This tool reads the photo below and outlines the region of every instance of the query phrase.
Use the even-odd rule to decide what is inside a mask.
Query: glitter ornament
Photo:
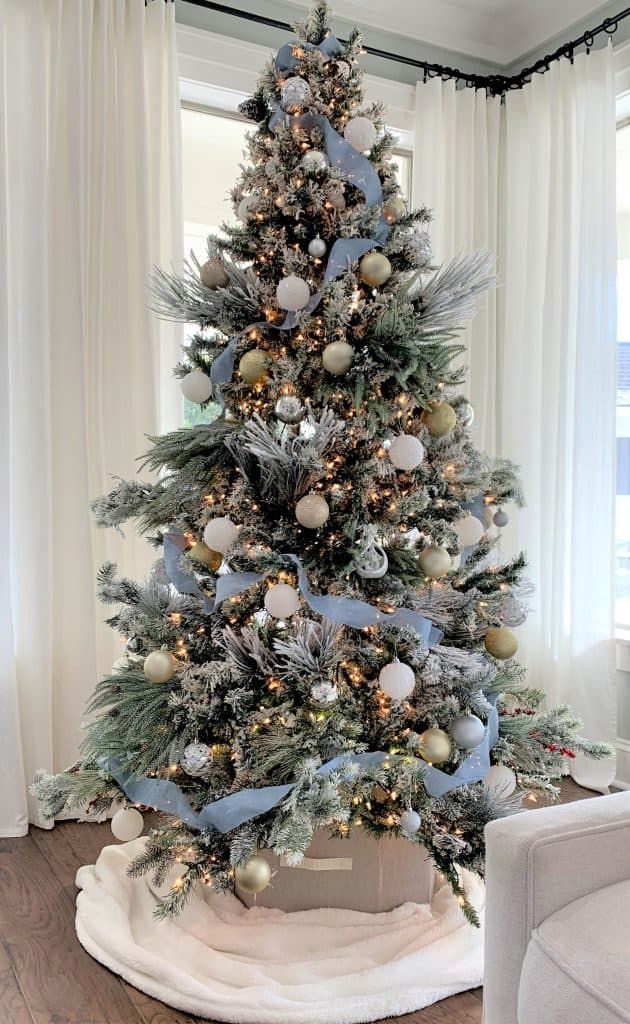
[[[298,610],[300,601],[299,595],[295,588],[286,583],[280,583],[270,587],[265,596],[264,601],[264,606],[266,610],[272,617],[282,620],[288,618]]]
[[[421,824],[421,818],[419,814],[412,809],[407,809],[400,814],[399,821],[400,828],[406,833],[410,835],[417,833],[419,831]]]
[[[328,158],[322,151],[316,150],[308,150],[303,156],[301,160],[301,165],[304,171],[308,174],[316,174],[324,172],[328,165]]]
[[[344,130],[344,137],[351,146],[360,152],[371,150],[376,140],[376,129],[373,123],[369,118],[362,116],[358,116],[349,120],[346,124]]]
[[[271,868],[268,862],[262,857],[258,855],[254,855],[247,860],[245,864],[235,867],[235,881],[237,886],[247,893],[256,894],[260,893],[269,885],[272,875]]]
[[[277,163],[273,158],[269,158],[264,165],[264,171],[267,177],[271,177],[279,169]]]
[[[425,454],[425,450],[421,441],[413,435],[407,434],[402,434],[395,437],[392,441],[388,452],[388,456],[393,465],[398,469],[409,472],[416,468],[422,463]]]
[[[501,528],[506,526],[509,522],[509,518],[506,512],[502,509],[498,509],[495,513],[493,517],[493,522],[496,527]]]
[[[518,641],[515,633],[508,627],[503,626],[489,629],[484,640],[485,647],[489,654],[490,654],[498,660],[507,660],[514,656],[518,648]]]
[[[204,286],[212,290],[226,287],[229,283],[229,276],[223,262],[220,258],[216,257],[205,262],[201,267],[199,271],[200,280]]]
[[[351,365],[355,354],[355,350],[351,345],[344,341],[336,341],[328,344],[324,349],[322,355],[322,362],[325,369],[333,375],[343,375],[348,371]]]
[[[300,499],[296,504],[295,513],[297,521],[306,528],[311,529],[317,529],[324,525],[329,517],[330,511],[328,503],[324,497],[315,493],[309,493]]]
[[[327,248],[326,244],[318,234],[317,236],[310,241],[308,245],[308,251],[311,256],[320,258],[325,255]]]
[[[269,363],[269,356],[263,350],[257,349],[251,349],[242,356],[239,362],[239,372],[244,381],[251,385],[261,383],[267,378],[267,374]]]
[[[308,304],[310,297],[310,290],[307,282],[301,278],[295,275],[289,275],[279,282],[276,289],[276,295],[278,304],[280,308],[288,311],[296,311],[304,308]]]
[[[463,403],[458,406],[457,411],[457,418],[460,425],[463,429],[469,429],[473,425],[475,414],[473,406],[469,403]]]
[[[180,388],[182,393],[186,399],[197,404],[202,404],[208,401],[212,394],[213,386],[210,378],[201,368],[197,368],[185,375],[180,381]]]
[[[506,797],[511,795],[516,788],[517,781],[515,773],[507,766],[500,764],[490,766],[490,768],[483,780],[487,788],[497,797]]]
[[[430,403],[429,409],[423,412],[421,419],[431,436],[435,438],[440,438],[452,432],[457,422],[457,417],[455,411],[448,403],[436,400]]]
[[[408,240],[407,245],[416,261],[417,265],[425,265],[431,262],[432,258],[432,245],[430,235],[425,231],[417,231]]]
[[[274,410],[277,419],[286,424],[297,424],[303,419],[305,412],[304,406],[298,397],[293,395],[283,395],[277,401],[275,405]]]
[[[484,723],[475,715],[470,714],[456,717],[450,724],[449,729],[454,742],[459,747],[465,750],[471,750],[477,747],[482,741],[485,735],[485,728]]]
[[[219,569],[223,561],[221,553],[211,548],[203,541],[198,541],[193,543],[188,552],[190,558],[215,572]]]
[[[450,758],[452,751],[452,742],[450,736],[446,732],[438,728],[434,727],[426,730],[418,736],[418,751],[421,757],[426,761],[432,764],[439,764],[445,762]]]
[[[359,265],[359,276],[362,281],[372,287],[378,287],[384,284],[390,278],[392,271],[391,263],[388,258],[383,254],[379,252],[370,252],[363,256]]]
[[[451,556],[446,548],[439,546],[430,546],[423,549],[419,554],[418,559],[420,567],[425,576],[431,579],[439,579],[448,573],[451,568]]]
[[[408,664],[398,661],[394,661],[384,666],[380,671],[378,681],[380,689],[389,696],[392,701],[399,703],[408,698],[413,692],[416,683],[414,671]]]
[[[345,81],[350,77],[351,71],[351,66],[346,60],[336,60],[333,65],[333,69],[336,75],[341,79]]]
[[[478,544],[482,537],[484,532],[484,528],[482,522],[476,517],[470,514],[461,518],[454,523],[454,528],[460,544],[463,548]]]
[[[218,517],[209,521],[204,530],[204,542],[214,551],[224,554],[233,546],[237,539],[238,535],[238,528],[229,517]]]
[[[203,743],[190,743],[184,749],[180,763],[181,767],[185,773],[192,777],[200,778],[207,774],[212,758],[211,750],[209,746]]]
[[[311,98],[311,90],[308,82],[304,79],[297,76],[288,78],[284,81],[281,87],[281,104],[283,109],[287,112],[292,112],[301,109]]]
[[[141,813],[136,808],[122,808],[113,815],[111,822],[111,830],[115,838],[123,842],[129,842],[139,837],[142,833],[144,826],[144,821]]]
[[[154,683],[161,684],[169,682],[175,674],[177,666],[177,662],[174,656],[168,650],[155,650],[148,655],[144,661],[143,669],[146,676]]]
[[[406,212],[406,207],[403,199],[399,196],[393,196],[384,203],[383,208],[383,216],[388,223],[393,223],[405,216]]]
[[[335,703],[338,699],[338,688],[334,683],[323,682],[311,686],[311,697],[315,703],[323,707]]]

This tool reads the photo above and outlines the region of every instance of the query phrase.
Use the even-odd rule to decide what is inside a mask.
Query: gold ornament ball
[[[144,662],[144,673],[153,683],[166,683],[170,681],[176,672],[177,662],[173,655],[169,651],[163,650],[155,650],[148,655]]]
[[[242,356],[239,362],[239,371],[241,376],[246,383],[253,385],[260,383],[266,379],[269,363],[269,357],[265,352],[259,349],[251,349]]]
[[[418,750],[421,756],[424,760],[433,764],[439,764],[445,762],[450,758],[452,750],[452,742],[450,736],[444,730],[434,727],[426,730],[418,737]]]
[[[451,556],[446,548],[439,546],[429,546],[421,551],[418,557],[419,564],[423,574],[431,579],[438,579],[444,576],[450,571],[452,564]]]
[[[246,892],[253,894],[257,894],[261,892],[269,885],[271,878],[271,868],[269,864],[262,856],[253,855],[246,863],[235,868],[235,879],[237,886]]]
[[[398,196],[394,196],[386,201],[383,207],[383,216],[388,223],[393,223],[405,216],[406,212],[405,204],[402,198]]]
[[[220,258],[214,258],[204,263],[201,267],[199,273],[200,279],[203,285],[209,289],[214,290],[226,287],[229,283],[229,276],[223,263]]]
[[[366,284],[373,287],[378,287],[384,284],[390,278],[392,271],[391,263],[388,258],[383,254],[379,252],[370,252],[363,256],[360,262],[359,269],[359,277]]]
[[[422,421],[427,428],[430,435],[436,438],[440,438],[452,432],[457,422],[457,417],[454,409],[448,403],[441,401],[435,401],[430,404],[430,409],[425,411],[422,416]]]
[[[518,642],[516,634],[508,627],[503,626],[489,629],[485,637],[484,643],[487,651],[494,657],[499,660],[506,660],[514,656],[518,648]]]
[[[307,529],[317,529],[324,525],[329,518],[330,510],[329,506],[325,498],[321,495],[311,492],[301,498],[297,503],[295,509],[295,515],[298,522]]]
[[[349,343],[342,341],[336,341],[328,344],[324,349],[322,356],[322,362],[325,369],[333,375],[343,375],[348,371],[352,363],[355,353],[355,349]]]
[[[189,557],[216,572],[221,566],[223,559],[221,553],[213,550],[203,541],[196,541],[188,551]]]

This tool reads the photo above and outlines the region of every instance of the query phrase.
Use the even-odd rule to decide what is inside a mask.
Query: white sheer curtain
[[[145,434],[176,425],[179,417],[179,390],[166,373],[178,358],[179,329],[156,322],[148,309],[147,280],[153,263],[168,264],[180,255],[182,240],[179,116],[173,4],[157,0],[146,7],[137,0],[30,0],[20,3],[0,1],[0,23],[3,70],[0,83],[0,386],[4,389],[0,443],[2,578],[0,764],[3,778],[14,782],[0,794],[0,835],[23,835],[30,819],[44,825],[26,792],[35,769],[59,770],[76,758],[84,700],[122,646],[100,622],[106,615],[94,599],[96,566],[107,557],[116,560],[126,572],[143,575],[151,553],[130,535],[124,544],[109,531],[95,531],[90,524],[89,501],[112,486],[111,474],[135,475],[135,457],[146,448]]]
[[[528,507],[515,512],[504,539],[504,552],[526,549],[535,588],[528,623],[520,630],[521,652],[530,669],[532,684],[544,688],[552,702],[570,702],[585,723],[585,733],[595,739],[615,740],[612,589],[614,523],[615,397],[615,93],[611,47],[555,66],[523,89],[509,94],[499,115],[494,99],[438,81],[417,85],[417,110],[415,199],[436,202],[436,251],[443,260],[466,248],[484,245],[497,250],[499,283],[494,300],[496,316],[488,326],[484,311],[470,337],[470,388],[478,425],[477,440],[490,452],[509,457],[521,466]],[[576,779],[595,788],[612,781],[612,762],[574,765]],[[472,206],[481,203],[481,227],[471,229]],[[494,154],[490,171],[487,154]]]

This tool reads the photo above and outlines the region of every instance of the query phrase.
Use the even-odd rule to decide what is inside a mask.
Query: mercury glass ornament
[[[498,509],[495,513],[493,517],[493,522],[496,527],[501,528],[506,526],[509,522],[509,518],[506,512],[502,509]]]
[[[213,388],[212,382],[209,376],[200,368],[196,368],[184,376],[180,381],[180,389],[185,398],[194,403],[199,404],[203,404],[211,397]]]
[[[362,257],[359,266],[359,276],[362,281],[372,287],[378,287],[384,284],[390,278],[392,271],[391,263],[388,258],[383,254],[379,252],[370,252]]]
[[[369,118],[362,116],[358,116],[349,120],[346,124],[344,130],[344,137],[351,146],[360,152],[371,150],[376,140],[376,129],[373,123]]]
[[[355,353],[355,349],[351,345],[344,341],[336,341],[328,344],[324,349],[322,355],[322,362],[325,369],[333,375],[343,375],[348,371],[352,363]]]
[[[514,656],[518,648],[518,640],[515,633],[508,627],[503,626],[489,629],[485,637],[484,642],[486,650],[494,657],[499,660],[507,660]]]
[[[394,661],[384,666],[380,671],[378,681],[380,689],[394,701],[400,703],[409,697],[413,692],[416,683],[414,671],[408,664],[398,661]]]
[[[170,681],[175,674],[177,666],[177,662],[174,656],[168,650],[154,650],[145,658],[143,668],[145,674],[152,682],[161,684]]]
[[[430,435],[435,438],[440,438],[452,432],[457,422],[457,416],[452,406],[445,402],[436,400],[430,403],[429,409],[424,411],[421,418],[427,428]]]
[[[289,311],[296,311],[302,309],[307,306],[310,298],[310,290],[307,282],[298,276],[291,274],[286,277],[279,282],[276,289],[276,295],[279,308]]]
[[[414,810],[410,808],[401,813],[399,819],[399,826],[404,832],[411,835],[416,833],[419,831],[421,824],[421,816]]]
[[[129,637],[127,641],[126,646],[127,651],[134,653],[138,653],[142,649],[143,643],[142,639],[138,636],[133,636]]]
[[[454,742],[459,747],[465,750],[471,750],[477,747],[482,741],[485,735],[485,725],[476,715],[472,714],[456,717],[450,724],[449,729]]]
[[[329,162],[327,156],[320,150],[313,149],[305,152],[301,160],[301,165],[304,171],[308,174],[315,174],[322,173],[327,167]]]
[[[318,234],[317,236],[310,241],[308,245],[308,251],[311,256],[320,258],[325,255],[327,248],[326,244]]]
[[[279,397],[275,405],[274,410],[277,419],[286,424],[295,424],[300,423],[304,416],[305,412],[304,406],[298,397],[294,395],[284,395]]]
[[[458,422],[463,429],[470,429],[474,423],[475,414],[473,406],[469,403],[463,403],[458,406],[457,413]]]
[[[204,530],[204,542],[214,551],[224,554],[233,546],[237,539],[238,535],[238,528],[234,522],[228,517],[216,517],[208,522]]]
[[[469,514],[457,520],[454,524],[454,528],[460,544],[463,548],[472,546],[478,544],[482,537],[484,532],[484,528],[482,522],[475,516]]]
[[[251,385],[261,383],[266,379],[269,363],[269,356],[262,350],[256,348],[248,351],[242,356],[239,362],[239,372],[244,381]]]
[[[298,610],[300,601],[299,595],[295,588],[288,584],[280,583],[270,587],[265,595],[264,604],[266,611],[273,617],[277,619],[283,620],[290,617]]]
[[[418,559],[420,567],[425,576],[431,579],[439,579],[448,573],[451,568],[451,556],[446,548],[439,546],[430,546],[423,549],[419,554]]]
[[[285,80],[281,87],[281,104],[284,111],[291,112],[301,109],[311,98],[311,90],[308,82],[304,79],[298,76],[294,76]]]
[[[406,212],[406,206],[401,196],[393,196],[386,201],[383,206],[383,216],[388,223],[393,223],[405,216]]]
[[[295,513],[297,521],[306,528],[311,529],[317,529],[324,525],[329,517],[330,511],[329,506],[325,498],[318,494],[311,492],[300,499],[296,504]]]
[[[246,863],[235,868],[235,881],[237,886],[246,892],[253,894],[257,894],[261,892],[269,885],[272,875],[271,868],[268,862],[261,855],[254,855],[248,859]]]
[[[226,287],[229,283],[229,276],[223,262],[218,256],[209,260],[202,265],[199,272],[200,279],[203,285],[211,290],[215,290]]]
[[[506,797],[512,794],[516,788],[516,775],[509,767],[501,764],[490,766],[490,768],[483,780],[486,787],[498,797]]]
[[[195,561],[205,566],[214,572],[218,571],[223,561],[221,553],[211,548],[203,541],[194,542],[188,551],[188,556]]]
[[[397,436],[392,441],[388,453],[389,458],[393,465],[398,469],[408,472],[412,471],[420,465],[424,459],[425,451],[424,447],[421,441],[413,435],[407,434],[402,434]]]
[[[327,682],[322,682],[311,687],[311,696],[314,702],[321,706],[327,706],[336,702],[338,698],[338,689],[335,684]]]
[[[429,233],[425,231],[417,231],[409,239],[407,244],[414,256],[418,265],[424,265],[431,262],[433,256],[431,239]]]
[[[452,751],[452,742],[450,736],[446,732],[438,728],[434,727],[426,730],[418,736],[418,751],[421,757],[426,761],[432,764],[439,764],[445,762],[450,758]]]
[[[144,821],[141,813],[135,808],[127,807],[129,808],[122,808],[113,815],[111,822],[111,830],[115,838],[123,842],[129,842],[139,837],[142,833],[144,826]]]
[[[206,774],[210,765],[212,758],[211,749],[207,744],[195,742],[187,745],[184,749],[180,764],[184,772],[190,776],[201,778]]]

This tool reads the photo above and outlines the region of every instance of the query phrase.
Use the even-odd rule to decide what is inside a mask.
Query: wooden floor
[[[113,842],[109,825],[64,822],[50,832],[34,828],[26,838],[0,840],[0,1024],[194,1024],[198,1019],[170,1009],[134,989],[90,958],[77,941],[74,930],[75,874],[80,865],[94,863],[102,847]],[[481,1024],[481,993],[479,989],[450,998],[424,1010],[398,1018],[396,1024]],[[563,802],[593,796],[567,780],[563,785]]]

